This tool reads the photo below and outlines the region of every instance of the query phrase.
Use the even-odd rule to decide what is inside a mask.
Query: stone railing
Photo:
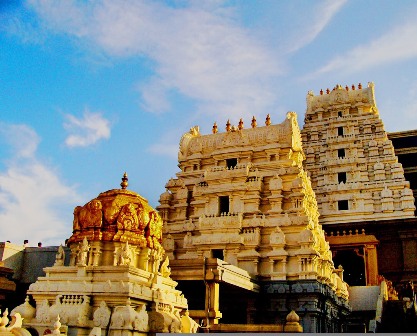
[[[256,246],[260,244],[260,229],[258,228],[244,228],[242,231],[241,235],[243,238],[244,245],[249,246]]]
[[[205,180],[208,181],[213,180],[217,180],[223,178],[235,177],[248,176],[252,165],[251,163],[247,163],[243,164],[239,164],[235,166],[230,167],[222,166],[217,166],[213,167],[206,171],[205,176]]]
[[[219,216],[210,216],[202,215],[199,219],[199,228],[203,230],[206,229],[216,229],[225,228],[223,229],[232,228],[241,228],[242,226],[243,215],[240,213],[223,213]]]

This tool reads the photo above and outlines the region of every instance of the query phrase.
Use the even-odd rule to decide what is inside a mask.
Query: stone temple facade
[[[320,223],[326,231],[336,265],[342,264],[345,269],[345,280],[351,285],[378,285],[378,275],[382,275],[396,282],[408,280],[402,270],[415,271],[417,250],[415,245],[416,229],[414,196],[409,182],[405,179],[402,165],[395,154],[393,145],[386,132],[377,108],[373,83],[369,83],[366,87],[359,86],[346,87],[337,84],[333,90],[321,91],[319,96],[310,91],[307,95],[307,108],[302,132],[303,148],[306,155],[304,166],[309,173],[312,185],[316,195],[320,216]]]
[[[303,326],[305,332],[340,331],[342,321],[349,312],[347,287],[343,279],[343,270],[334,267],[330,250],[320,223],[318,207],[309,177],[303,167],[304,156],[296,114],[290,111],[282,124],[272,124],[268,115],[264,126],[258,127],[254,118],[250,128],[244,128],[242,119],[236,127],[227,123],[225,132],[218,132],[217,125],[213,125],[213,134],[201,135],[197,126],[181,137],[178,159],[180,172],[166,184],[166,192],[161,195],[158,210],[164,222],[165,234],[164,247],[171,259],[172,273],[187,297],[187,288],[194,287],[194,307],[190,304],[190,315],[196,318],[206,317],[208,324],[215,325],[222,315],[222,323],[232,322],[245,323],[276,323],[282,320],[291,309],[302,312]]]
[[[347,90],[338,85],[329,93],[316,96],[311,92],[307,95],[307,109],[302,133],[303,139],[303,148],[306,154],[305,168],[309,173],[318,202],[321,224],[328,224],[374,220],[405,218],[413,218],[415,209],[413,194],[408,181],[404,179],[404,171],[395,154],[394,148],[385,131],[383,123],[379,116],[375,100],[373,83],[369,83],[368,87],[354,90]]]
[[[54,266],[44,268],[45,276],[41,277],[29,287],[27,294],[31,295],[36,304],[35,310],[28,301],[14,309],[13,313],[19,313],[24,319],[24,327],[39,335],[51,333],[51,327],[58,318],[68,335],[117,335],[134,336],[153,334],[160,332],[195,332],[199,326],[184,313],[187,309],[187,301],[183,294],[175,288],[177,283],[170,278],[169,261],[162,246],[162,221],[157,212],[148,205],[146,199],[134,192],[127,190],[127,176],[125,175],[120,189],[115,189],[104,192],[83,206],[76,207],[74,213],[73,234],[67,242],[71,252],[69,265],[64,265],[65,253],[62,245],[58,250]]]

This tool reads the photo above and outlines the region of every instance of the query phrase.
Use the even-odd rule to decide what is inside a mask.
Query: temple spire
[[[123,188],[121,189],[126,189],[128,185],[128,180],[127,173],[125,172],[122,178],[122,181],[120,185]]]

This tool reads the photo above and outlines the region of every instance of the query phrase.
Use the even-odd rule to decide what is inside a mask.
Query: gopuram
[[[220,318],[222,323],[263,324],[281,323],[291,310],[295,310],[299,316],[305,332],[340,332],[342,323],[349,312],[347,284],[343,281],[343,269],[334,267],[331,251],[320,223],[317,202],[307,173],[303,167],[304,154],[296,114],[290,111],[282,124],[272,124],[268,114],[264,126],[258,127],[254,117],[249,128],[245,128],[242,118],[235,127],[228,120],[225,132],[219,132],[215,123],[211,135],[201,135],[197,126],[182,136],[178,156],[180,172],[166,183],[166,192],[161,195],[158,210],[164,222],[164,247],[170,259],[173,277],[189,301],[190,316],[203,322],[211,331],[215,331]]]
[[[342,264],[345,270],[345,280],[350,285],[378,285],[378,274],[396,281],[412,280],[404,277],[404,270],[415,270],[417,265],[416,259],[417,251],[415,240],[417,236],[415,217],[414,197],[409,182],[405,180],[403,167],[395,154],[393,146],[386,133],[376,105],[373,82],[366,87],[359,86],[344,87],[337,85],[331,90],[315,95],[310,91],[307,95],[307,108],[302,132],[303,146],[306,156],[304,167],[309,172],[312,185],[316,195],[320,217],[319,221],[327,233],[326,239],[330,242],[336,266]]]
[[[30,330],[35,330],[40,335],[51,333],[51,329],[57,319],[65,328],[68,335],[129,335],[134,336],[153,334],[160,332],[196,332],[198,325],[187,315],[187,300],[181,292],[175,289],[177,283],[170,278],[169,261],[162,246],[162,220],[156,211],[148,205],[147,200],[134,192],[127,190],[127,175],[122,178],[121,189],[115,189],[104,192],[83,206],[76,207],[74,211],[73,234],[67,242],[71,252],[69,267],[64,265],[64,250],[61,246],[58,250],[54,266],[43,269],[47,276],[41,277],[27,290],[36,303],[36,309],[27,301],[13,310],[12,314],[18,312],[24,319],[24,327]]]

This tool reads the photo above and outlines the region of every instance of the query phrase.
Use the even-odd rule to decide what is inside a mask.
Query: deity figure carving
[[[88,203],[79,210],[78,222],[79,222],[80,229],[91,228],[100,228],[102,225],[102,205],[100,201],[95,199]]]
[[[150,212],[149,213],[149,221],[146,227],[145,232],[148,247],[156,249],[159,249],[163,246],[161,246],[162,238],[162,228],[163,224],[162,220],[156,211],[152,211]]]
[[[43,299],[37,308],[36,311],[36,320],[40,323],[48,323],[50,322],[49,309],[50,307],[47,299]]]
[[[192,237],[191,232],[187,232],[185,236],[184,237],[184,247],[191,247],[193,243],[193,241]]]
[[[145,332],[149,330],[148,320],[149,320],[148,314],[146,310],[146,305],[144,304],[137,308],[136,311],[137,313],[135,319],[133,323],[134,329],[140,331],[145,331]]]
[[[272,245],[276,245],[285,244],[285,235],[281,229],[277,226],[275,230],[270,236],[270,244]]]
[[[85,236],[82,242],[79,242],[76,252],[76,256],[77,260],[76,264],[79,266],[86,266],[87,264],[87,260],[88,252],[90,249],[90,245],[89,245],[87,240]]]
[[[171,234],[168,234],[163,241],[163,246],[166,251],[173,251],[175,248],[175,241],[172,236]]]
[[[169,277],[171,273],[171,268],[169,266],[169,259],[167,255],[166,257],[162,263],[160,267],[160,272],[163,277]]]
[[[64,265],[65,257],[65,252],[63,248],[62,243],[58,248],[58,249],[55,260],[54,266],[62,266]]]
[[[115,254],[116,260],[116,265],[128,265],[131,263],[132,255],[128,242],[126,240],[126,243],[119,248],[117,250]]]
[[[138,228],[139,220],[138,222],[138,217],[136,211],[136,210],[133,204],[129,203],[124,205],[121,210],[117,220],[117,226],[118,230],[128,231],[135,230]]]
[[[107,305],[105,301],[101,301],[99,308],[97,308],[93,315],[93,319],[95,327],[106,328],[109,322],[110,318],[111,312]]]

